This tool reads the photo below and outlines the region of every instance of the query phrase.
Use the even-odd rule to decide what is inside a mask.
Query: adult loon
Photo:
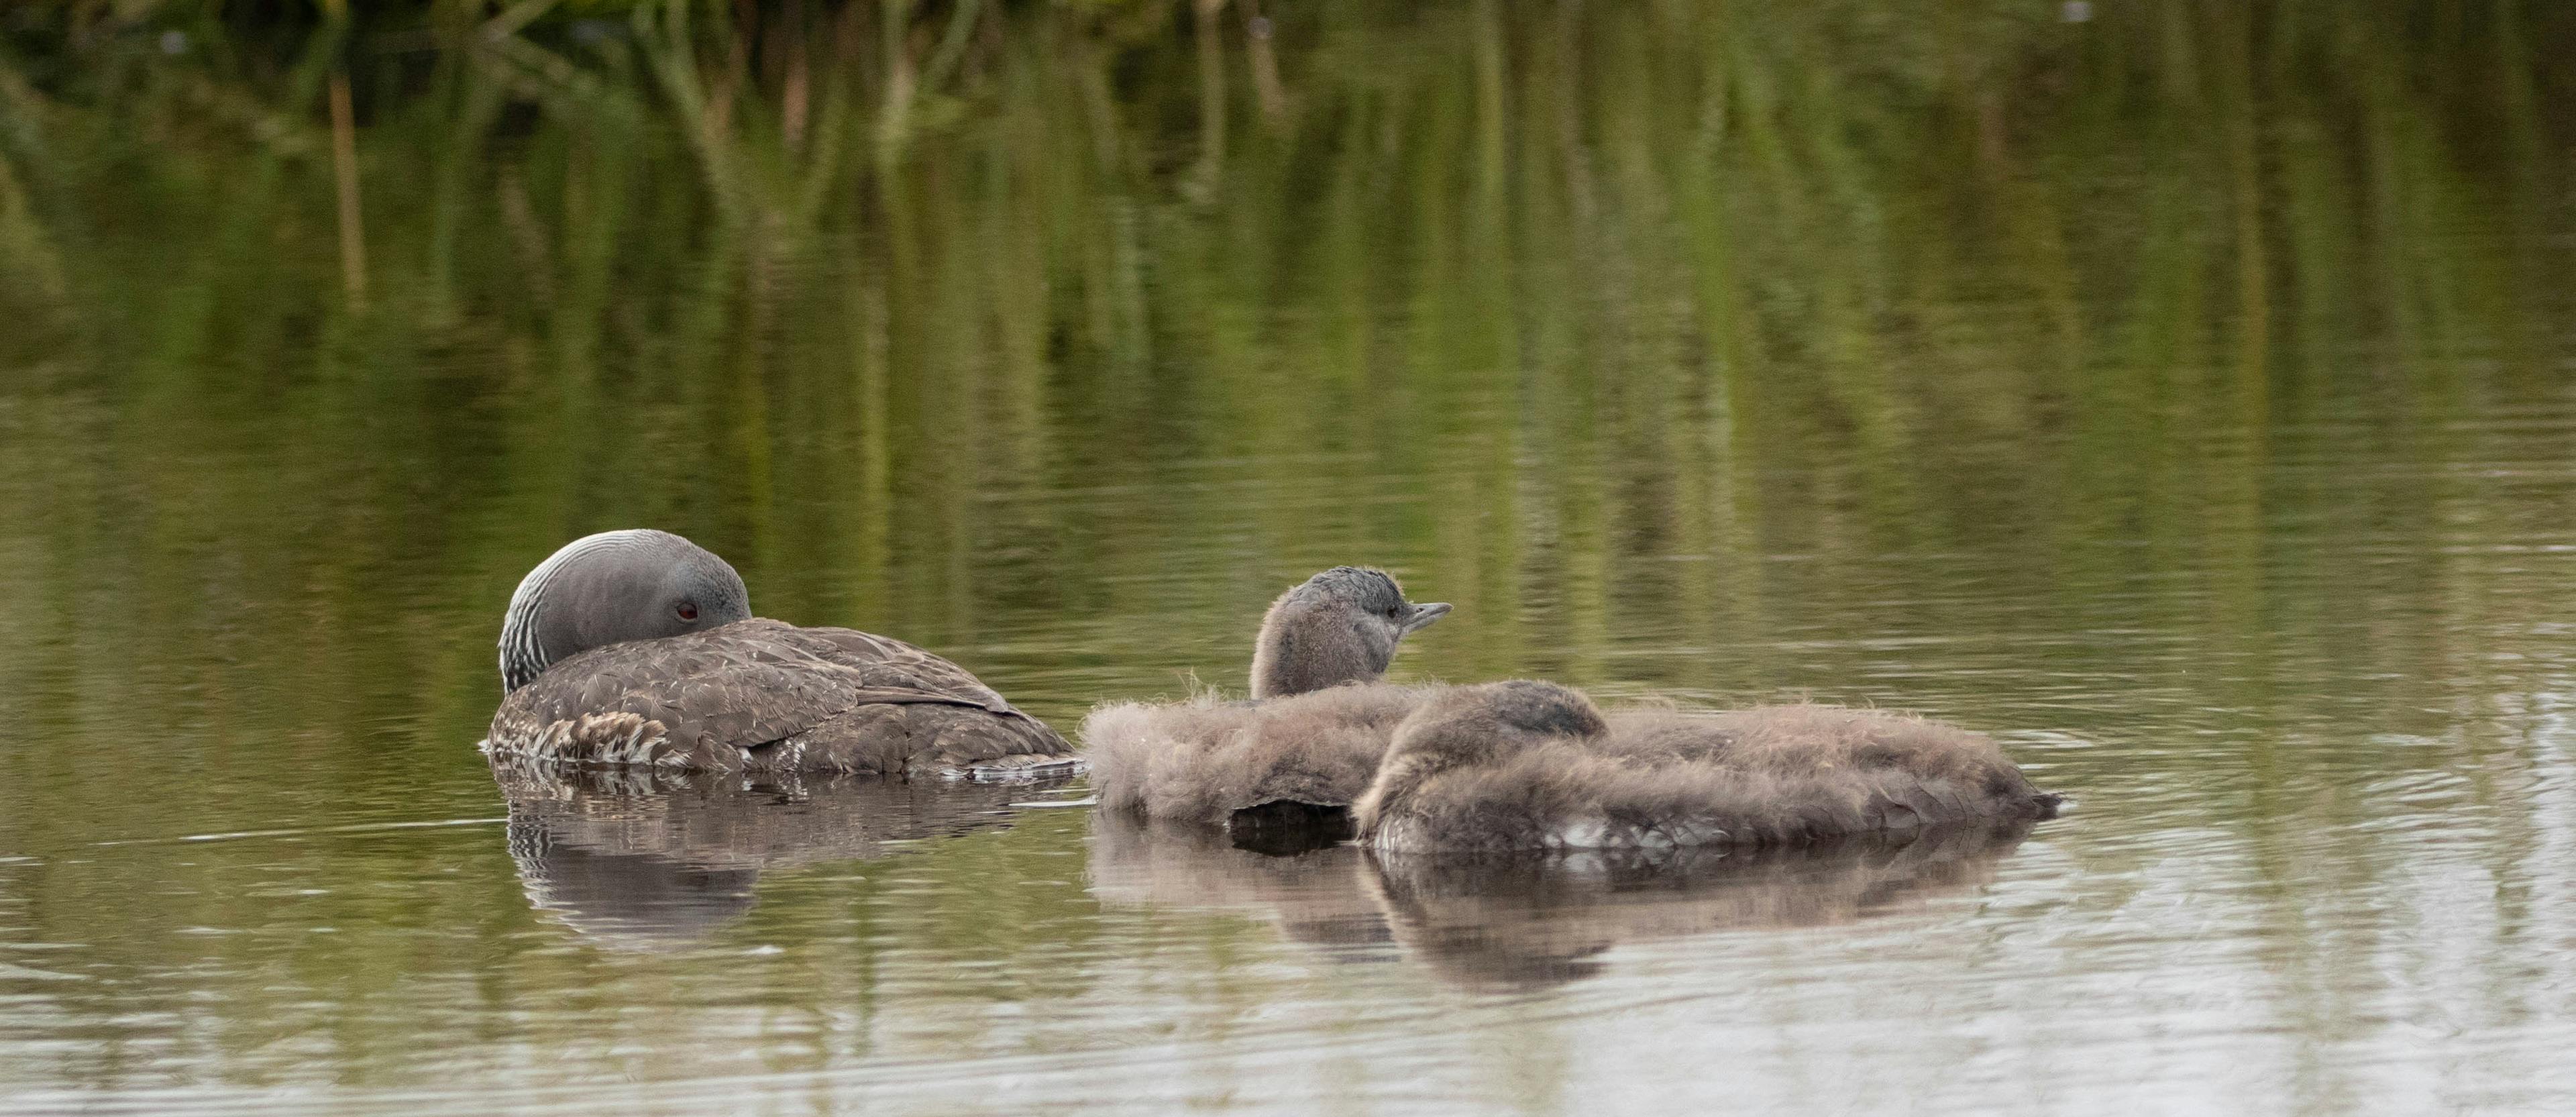
[[[482,748],[496,760],[661,766],[689,770],[997,774],[1063,773],[1081,764],[1066,740],[955,664],[909,643],[843,628],[805,628],[752,616],[742,578],[720,557],[673,533],[626,529],[592,535],[567,544],[526,575],[511,598],[499,641],[499,665],[506,692]]]

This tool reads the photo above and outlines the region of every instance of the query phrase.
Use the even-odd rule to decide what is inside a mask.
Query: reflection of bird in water
[[[1299,853],[1280,855],[1239,846],[1223,831],[1195,825],[1154,823],[1104,810],[1094,810],[1088,872],[1093,893],[1108,904],[1234,911],[1274,921],[1296,941],[1329,946],[1361,946],[1391,942],[1382,905],[1363,877],[1371,871],[1364,850],[1348,844],[1314,845]]]
[[[804,628],[751,616],[744,582],[724,560],[676,534],[632,529],[596,534],[566,545],[526,575],[510,601],[500,639],[500,665],[506,692],[484,746],[494,756],[596,765],[626,764],[727,771],[1031,773],[1079,766],[1068,742],[953,662],[901,641],[843,628]]]
[[[764,870],[823,862],[883,858],[911,848],[904,844],[1006,825],[1009,800],[1031,794],[1031,785],[929,784],[869,777],[775,775],[751,784],[740,776],[637,768],[577,770],[496,764],[493,771],[508,801],[508,844],[530,903],[603,946],[652,950],[699,940],[745,915],[757,903],[753,886]]]
[[[1598,956],[1623,942],[1663,940],[1723,931],[1824,927],[1923,909],[1943,898],[1965,896],[1994,881],[1997,865],[2031,831],[2030,821],[1985,819],[1908,832],[1857,835],[1813,845],[1759,850],[1706,847],[1660,851],[1587,851],[1536,857],[1457,859],[1412,854],[1372,853],[1396,938],[1412,954],[1460,985],[1545,985],[1590,975],[1602,968]]]
[[[1200,828],[1160,827],[1104,812],[1094,815],[1093,890],[1106,902],[1235,912],[1274,920],[1291,939],[1340,949],[1386,943],[1451,983],[1468,987],[1531,987],[1558,984],[1600,972],[1600,955],[1616,945],[1722,932],[1828,926],[1912,910],[1983,887],[2031,828],[2029,821],[1982,820],[1906,832],[1857,835],[1801,847],[1755,850],[1718,847],[1585,851],[1469,859],[1382,853],[1351,845],[1330,846],[1291,856],[1273,856],[1234,846],[1220,833]]]

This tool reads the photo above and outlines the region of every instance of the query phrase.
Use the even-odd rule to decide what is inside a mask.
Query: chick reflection
[[[1381,943],[1460,986],[1522,988],[1559,984],[1600,972],[1602,954],[1617,944],[1719,932],[1835,925],[1913,909],[1972,892],[1994,880],[1996,866],[2029,833],[2029,822],[1995,822],[1851,839],[1830,846],[1752,851],[1715,848],[1464,860],[1376,853],[1340,844],[1286,856],[1235,846],[1222,831],[1166,829],[1103,812],[1095,816],[1092,876],[1095,893],[1110,903],[1224,909],[1273,920],[1294,940],[1337,948],[1339,954]]]
[[[1007,803],[1044,789],[1045,784],[921,783],[864,776],[817,777],[782,774],[751,783],[739,775],[626,769],[547,771],[496,764],[493,773],[508,801],[508,845],[530,903],[601,946],[648,950],[687,945],[746,915],[756,902],[754,885],[764,870],[823,862],[880,858],[911,848],[907,843],[1000,826],[1008,820]]]

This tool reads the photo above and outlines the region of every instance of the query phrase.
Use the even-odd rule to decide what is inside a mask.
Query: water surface
[[[1973,5],[1926,23],[1847,3],[1805,18],[1674,5],[1430,6],[1406,16],[1281,5],[1269,63],[1232,22],[1206,51],[1187,23],[1011,13],[901,145],[868,77],[813,94],[860,138],[840,147],[786,139],[793,110],[748,94],[714,134],[646,77],[655,42],[547,21],[525,33],[603,78],[568,96],[494,60],[362,83],[367,304],[343,290],[325,145],[256,144],[203,118],[193,55],[109,89],[27,66],[0,219],[0,763],[0,1112],[1521,1112],[1763,1111],[2567,1112],[2576,1098],[2576,315],[2565,17],[2273,4],[2235,24],[2198,8]],[[496,776],[472,749],[497,698],[494,634],[515,579],[576,534],[645,523],[688,533],[735,562],[763,615],[882,631],[939,649],[1065,729],[1096,701],[1240,686],[1259,610],[1283,586],[1333,562],[1379,563],[1458,612],[1407,645],[1399,678],[1557,677],[1614,700],[1876,702],[1988,729],[2074,810],[2028,832],[1645,867],[1605,859],[1460,870],[1330,849],[1285,859],[1094,817],[1066,787]]]

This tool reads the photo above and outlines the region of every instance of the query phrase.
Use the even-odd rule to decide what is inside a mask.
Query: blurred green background
[[[2564,523],[2566,491],[2469,483],[2437,466],[2515,430],[2491,421],[2567,400],[2574,8],[2503,3],[1702,4],[736,3],[132,3],[17,3],[0,20],[0,376],[0,577],[21,622],[0,648],[0,722],[83,736],[113,724],[200,726],[209,740],[158,759],[186,766],[286,748],[352,787],[456,768],[492,700],[491,632],[515,578],[564,539],[644,523],[689,533],[742,567],[765,614],[881,629],[947,650],[1064,722],[1098,697],[1238,678],[1248,625],[1275,588],[1332,562],[1383,562],[1462,611],[1407,661],[1445,678],[1535,674],[1731,701],[1796,692],[1920,704],[1945,696],[1770,645],[2008,631],[2030,640],[2179,623],[2244,648],[2298,647],[2356,619],[2354,587],[2401,577],[2395,610],[2501,608],[2437,549],[2386,570],[2377,542],[2426,543],[2457,522]],[[2420,679],[2443,642],[2422,634],[2338,649]],[[2186,581],[2189,599],[2137,601],[2104,589],[2140,575]],[[2013,727],[2028,695],[1984,692],[1960,714]],[[63,771],[67,795],[113,812],[113,783]],[[392,717],[419,735],[387,750],[346,746]],[[131,755],[10,743],[110,769]],[[2137,655],[2120,640],[2082,640],[2079,655]]]
[[[1404,661],[1434,677],[1548,674],[1607,689],[1736,702],[1791,693],[1929,706],[1981,724],[2097,733],[2126,720],[1909,657],[1952,643],[2154,678],[2169,630],[2263,662],[2228,702],[2269,718],[2373,684],[2418,689],[2497,658],[2441,633],[2557,606],[2516,599],[2445,533],[2559,528],[2571,493],[2459,468],[2498,455],[2557,468],[2570,382],[2572,8],[2503,3],[1702,4],[746,3],[132,3],[16,3],[0,19],[0,377],[0,579],[17,619],[0,650],[0,751],[48,757],[58,820],[158,811],[109,774],[143,765],[177,779],[286,762],[354,792],[462,772],[493,696],[492,632],[514,580],[558,543],[588,531],[649,523],[691,534],[743,568],[765,614],[888,631],[947,651],[1062,723],[1097,699],[1239,681],[1249,624],[1275,589],[1331,562],[1383,562],[1461,612]],[[2397,724],[2456,702],[2411,691],[2384,702]],[[133,739],[187,725],[184,747]]]
[[[2569,891],[2562,705],[2576,629],[2576,5],[2533,0],[1379,3],[1192,0],[387,3],[23,0],[0,9],[0,599],[0,894],[28,940],[114,927],[99,964],[175,999],[209,988],[258,1006],[259,966],[305,948],[249,938],[210,948],[251,976],[189,978],[182,926],[263,927],[275,901],[226,887],[174,902],[132,882],[264,871],[266,846],[187,870],[150,858],[71,870],[88,841],[496,814],[499,800],[472,749],[498,693],[492,646],[510,587],[555,546],[586,531],[645,524],[685,532],[737,564],[764,615],[880,630],[937,648],[1068,730],[1093,701],[1241,684],[1251,628],[1271,594],[1325,564],[1377,562],[1460,612],[1407,646],[1405,677],[1557,676],[1606,694],[1732,703],[1795,695],[1916,707],[1999,732],[2042,781],[2083,803],[2036,862],[2109,936],[2158,871],[2241,885],[2250,968],[2212,980],[2280,991],[2290,1014],[2241,1033],[2295,1038],[2270,1098],[2327,1113],[2387,1092],[2365,1081],[2385,997],[2422,995],[2508,1066],[2547,1008],[2548,935]],[[344,891],[336,921],[453,930],[433,948],[349,939],[316,973],[470,983],[535,932],[491,832],[311,840],[324,876],[423,883],[464,863],[475,886],[430,908]],[[998,926],[1054,936],[1099,913],[1074,889],[1041,913],[978,905],[997,858],[1078,854],[1080,826],[1054,822],[923,858],[953,920],[919,934],[982,958]],[[358,1043],[335,1065],[210,1055],[211,1075],[401,1079],[417,1054]],[[2412,835],[2449,833],[2482,826],[2447,849],[2492,896],[2424,898]],[[48,1065],[65,1081],[157,1083],[166,1067],[83,1056]],[[2474,980],[2393,979],[2382,945],[2449,959]],[[2109,944],[2028,972],[2123,973]],[[44,1002],[111,1033],[112,1004]]]

